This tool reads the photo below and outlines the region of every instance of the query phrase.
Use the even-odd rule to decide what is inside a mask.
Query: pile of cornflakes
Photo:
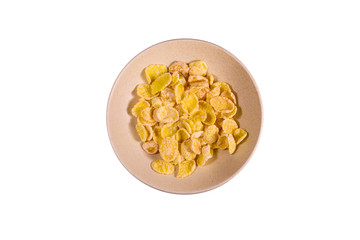
[[[194,61],[189,64],[178,61],[169,66],[156,64],[146,67],[145,73],[148,84],[139,84],[136,90],[140,99],[132,109],[132,115],[137,118],[136,129],[143,143],[142,147],[148,154],[155,154],[159,152],[162,159],[156,160],[151,163],[152,169],[158,173],[166,175],[174,172],[177,165],[177,172],[176,177],[181,178],[188,176],[195,170],[196,166],[204,166],[209,159],[213,157],[213,149],[228,149],[230,155],[234,153],[237,145],[246,138],[247,132],[239,126],[233,118],[237,112],[236,99],[229,85],[224,82],[215,81],[213,76],[207,73],[208,65],[203,61]]]

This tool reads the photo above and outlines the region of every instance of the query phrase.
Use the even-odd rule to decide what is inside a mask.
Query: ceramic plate
[[[214,44],[204,41],[192,39],[177,39],[159,43],[146,49],[133,58],[124,68],[115,81],[109,97],[107,109],[107,129],[112,146],[118,158],[125,168],[135,177],[142,182],[156,189],[172,193],[190,194],[211,190],[223,184],[236,175],[249,159],[253,152],[259,137],[262,119],[262,111],[259,93],[253,78],[243,64],[232,54],[226,50]],[[152,160],[160,159],[159,154],[150,155],[143,151],[140,139],[135,129],[136,118],[131,115],[131,109],[137,101],[136,88],[138,84],[146,83],[144,68],[151,64],[164,64],[168,66],[174,61],[190,62],[196,60],[205,60],[209,66],[208,72],[214,75],[216,80],[223,81],[230,84],[238,100],[238,104],[241,109],[234,118],[240,123],[240,127],[246,129],[249,135],[237,148],[236,152],[231,156],[227,150],[217,150],[214,158],[210,160],[204,167],[198,167],[191,176],[181,179],[176,178],[175,174],[164,176],[153,171],[150,166]]]

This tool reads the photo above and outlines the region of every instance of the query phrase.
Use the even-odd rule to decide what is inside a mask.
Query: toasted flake
[[[155,97],[151,99],[151,105],[152,107],[157,108],[161,107],[163,103],[161,98],[159,97]]]
[[[237,123],[231,118],[227,119],[226,118],[223,122],[222,120],[222,128],[224,132],[224,133],[229,134],[233,134],[234,130],[239,127],[238,126]]]
[[[190,160],[192,161],[184,161],[179,164],[178,171],[176,177],[179,178],[183,178],[188,176],[192,174],[194,171],[196,167],[196,164],[194,160]]]
[[[140,137],[141,141],[145,142],[146,141],[148,137],[148,133],[144,125],[140,123],[137,123],[136,125],[136,129]]]
[[[177,124],[172,123],[168,123],[164,125],[161,130],[161,134],[162,138],[170,137],[174,135],[176,134],[174,133],[176,133],[178,129],[176,125]]]
[[[200,121],[200,122],[205,120],[207,117],[207,116],[206,112],[205,112],[201,110],[196,110],[198,111],[193,111],[190,115],[190,120],[191,120],[195,123]]]
[[[161,142],[163,138],[161,134],[161,132],[162,128],[160,126],[156,126],[155,128],[154,126],[153,133],[153,140],[159,145]]]
[[[217,97],[211,98],[210,101],[211,106],[215,109],[215,111],[226,113],[232,112],[235,107],[234,103],[229,99],[224,97],[219,96]]]
[[[223,97],[225,97],[229,99],[235,104],[236,104],[236,98],[234,94],[234,93],[229,90],[222,92],[221,95]]]
[[[177,72],[181,73],[183,76],[187,77],[189,72],[189,68],[188,64],[187,64],[184,62],[179,61],[172,63],[169,67],[169,71],[172,73]]]
[[[161,91],[167,87],[171,82],[172,81],[172,77],[170,73],[164,73],[155,79],[151,84],[151,94],[155,94]]]
[[[201,154],[200,153],[197,159],[197,165],[200,166],[204,166],[208,160],[208,159],[212,158],[213,154],[213,150],[210,145],[206,145],[202,147]]]
[[[235,107],[231,112],[227,113],[220,113],[219,117],[224,118],[231,118],[235,116],[238,110],[238,107],[235,106]]]
[[[167,66],[165,65],[156,64],[152,64],[145,68],[145,72],[146,78],[148,82],[149,83],[150,83],[162,74],[167,72]]]
[[[177,165],[181,163],[183,160],[184,162],[184,158],[180,155],[182,154],[178,154],[175,158],[171,163],[175,165]]]
[[[170,106],[161,106],[163,107],[156,108],[153,112],[153,119],[158,122],[163,123],[168,123],[177,121],[179,118],[179,114],[176,109]]]
[[[211,97],[212,98],[220,95],[220,86],[217,86],[213,88],[206,94],[206,97],[207,101],[210,101]]]
[[[193,152],[196,154],[200,154],[201,152],[201,143],[199,139],[195,138],[191,138],[191,143],[190,148],[192,151]]]
[[[163,159],[168,162],[173,161],[175,157],[179,154],[178,147],[178,143],[175,139],[170,137],[166,137],[161,141],[159,149],[160,154]]]
[[[228,139],[229,149],[229,153],[232,154],[235,152],[236,148],[236,143],[234,138],[232,134],[229,134],[227,135]]]
[[[191,134],[194,132],[194,122],[192,120],[188,119],[184,119],[183,118],[182,123],[187,131]]]
[[[218,137],[218,135],[219,129],[214,125],[210,125],[205,128],[204,135],[204,141],[209,144],[211,144],[217,141]]]
[[[181,143],[180,150],[181,155],[183,156],[185,160],[193,160],[196,156],[196,154],[191,150],[191,146],[192,142],[191,139],[188,139]]]
[[[137,95],[142,98],[146,100],[149,100],[155,97],[157,95],[153,94],[152,94],[151,90],[151,86],[148,84],[139,84],[137,87]]]
[[[205,76],[207,72],[208,67],[206,63],[203,61],[194,61],[189,64],[190,69],[189,72],[190,75],[198,75]]]
[[[207,118],[202,122],[207,125],[212,125],[214,124],[216,120],[216,116],[214,110],[210,104],[204,101],[199,101],[199,109],[207,113]]]
[[[191,138],[200,138],[204,136],[204,131],[197,131],[191,134]]]
[[[176,104],[180,104],[184,94],[184,85],[180,83],[178,84],[174,87],[175,96]]]
[[[190,135],[186,129],[182,128],[178,129],[176,133],[175,138],[178,142],[182,142],[190,138]]]
[[[247,136],[248,134],[244,129],[238,128],[239,129],[235,129],[233,134],[236,144],[238,144],[242,142]]]
[[[150,104],[146,101],[139,101],[132,109],[131,111],[133,116],[138,117],[142,111],[143,110],[146,108],[150,107]]]
[[[150,141],[143,143],[142,147],[147,153],[152,154],[156,154],[158,151],[158,145],[155,141],[151,140],[153,141]]]
[[[220,135],[215,145],[214,144],[214,148],[222,149],[223,150],[229,147],[228,138],[226,135]]]
[[[183,110],[189,114],[194,110],[198,108],[198,101],[197,97],[193,94],[189,94],[188,96],[184,97],[181,103],[182,105]]]
[[[167,87],[161,91],[160,96],[166,101],[171,101],[175,102],[175,94],[174,89],[170,88],[171,87]]]
[[[151,166],[154,171],[160,174],[167,175],[172,174],[174,172],[175,168],[173,164],[165,161],[163,160],[154,160],[153,162],[152,160]]]
[[[138,122],[143,123],[141,124],[152,126],[156,124],[156,121],[152,118],[153,108],[148,107],[148,108],[143,109],[139,117],[138,118]]]
[[[220,91],[222,92],[226,91],[230,91],[231,90],[228,84],[227,84],[223,82],[214,82],[212,85],[212,87],[216,87],[218,86],[220,87]]]
[[[190,88],[209,88],[209,84],[208,81],[197,81],[195,82],[191,82],[190,84]]]
[[[210,81],[206,78],[202,76],[196,75],[191,75],[190,77],[189,75],[188,81],[189,83],[201,81],[206,81],[206,82]]]
[[[153,130],[152,126],[146,125],[145,126],[145,127],[148,133],[148,137],[147,140],[148,141],[152,140],[153,136],[154,132],[153,134]]]
[[[204,124],[203,126],[202,122],[195,122],[194,125],[194,131],[202,131],[204,128]]]
[[[209,83],[211,86],[214,82],[214,76],[211,74],[207,74],[206,77],[209,81]]]

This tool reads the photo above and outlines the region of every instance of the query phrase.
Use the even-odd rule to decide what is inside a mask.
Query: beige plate
[[[233,55],[221,47],[208,42],[192,39],[178,39],[159,43],[143,51],[135,57],[126,65],[117,78],[109,96],[107,111],[107,125],[109,137],[113,148],[118,158],[124,166],[131,174],[144,183],[159,190],[174,193],[186,194],[203,192],[220,186],[237,174],[250,157],[257,143],[261,127],[262,113],[260,97],[255,82],[243,64]],[[221,80],[230,84],[236,94],[241,111],[234,117],[240,122],[240,126],[248,131],[249,135],[246,140],[239,145],[235,153],[231,156],[228,151],[216,150],[215,158],[211,159],[204,167],[198,167],[192,175],[183,179],[178,179],[171,175],[166,176],[158,174],[151,169],[150,164],[152,160],[160,159],[159,154],[149,155],[142,150],[140,139],[135,129],[136,120],[131,114],[131,109],[137,100],[135,88],[138,84],[146,83],[144,71],[145,67],[151,64],[163,64],[168,65],[177,60],[187,62],[195,60],[205,60],[209,67],[208,71],[215,76],[215,80]]]

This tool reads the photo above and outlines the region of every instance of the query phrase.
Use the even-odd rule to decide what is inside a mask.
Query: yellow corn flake
[[[183,120],[186,115],[187,117],[187,113],[185,113],[185,112],[182,108],[181,104],[178,104],[173,107],[178,111],[179,115],[179,119],[181,117]]]
[[[183,124],[185,129],[191,134],[193,133],[194,129],[194,122],[192,120],[188,119],[184,119],[182,120],[182,124]]]
[[[153,97],[155,98],[151,99],[151,106],[155,108],[158,108],[162,106],[162,99],[159,97]]]
[[[161,141],[159,149],[160,154],[163,159],[168,162],[173,161],[175,157],[179,154],[178,147],[178,143],[175,139],[170,137],[166,137]]]
[[[167,72],[167,66],[165,65],[156,64],[152,64],[145,68],[145,72],[146,78],[148,82],[149,83],[150,83],[162,74]]]
[[[174,89],[170,88],[171,87],[166,87],[166,88],[162,90],[160,94],[161,98],[165,100],[166,101],[175,101],[175,94]]]
[[[226,135],[220,135],[217,141],[214,146],[214,148],[222,149],[223,150],[229,147],[228,138]]]
[[[207,101],[210,101],[211,97],[212,98],[220,95],[220,88],[221,87],[217,86],[213,88],[212,89],[212,90],[207,93],[206,96]]]
[[[153,133],[153,139],[158,145],[162,142],[161,141],[163,138],[161,134],[161,128],[160,126],[156,126],[155,128],[154,126]]]
[[[165,106],[173,107],[177,104],[173,101],[169,101],[163,100],[162,103],[163,106]]]
[[[154,160],[153,162],[152,160],[151,166],[154,171],[160,174],[167,175],[172,174],[174,172],[175,168],[173,164],[165,161],[163,160]]]
[[[145,125],[145,127],[148,133],[148,136],[147,141],[148,141],[152,140],[154,132],[153,134],[153,130],[151,126],[147,125]]]
[[[224,113],[230,113],[235,107],[234,103],[229,99],[224,97],[219,96],[210,99],[210,103],[211,105],[215,110],[216,111]]]
[[[227,135],[229,147],[229,153],[232,154],[235,152],[236,148],[236,143],[234,138],[232,134],[229,134]]]
[[[208,81],[198,81],[190,83],[190,88],[209,88],[209,84]]]
[[[147,153],[152,154],[156,154],[158,151],[158,145],[155,141],[151,140],[153,141],[150,141],[143,143],[142,147]]]
[[[148,84],[141,84],[137,86],[137,95],[142,98],[146,100],[149,100],[155,97],[157,95],[152,94],[151,90],[151,86]]]
[[[183,178],[188,176],[192,174],[194,171],[196,167],[196,164],[194,160],[190,160],[192,161],[184,161],[179,164],[178,171],[176,177],[179,178]]]
[[[177,84],[174,88],[175,96],[176,104],[180,104],[184,94],[184,85],[179,83],[180,84]]]
[[[180,150],[181,155],[183,156],[185,160],[191,160],[195,159],[196,155],[191,149],[191,143],[192,145],[191,139],[188,139],[181,143]]]
[[[210,85],[212,85],[214,82],[214,76],[211,74],[207,74],[206,77],[208,80]]]
[[[197,165],[200,166],[204,166],[208,160],[208,159],[212,158],[213,154],[213,150],[210,145],[206,145],[202,147],[201,154],[200,153],[197,159]]]
[[[163,107],[156,108],[153,112],[153,119],[158,122],[163,123],[168,123],[177,121],[179,118],[179,114],[175,108],[168,106],[161,106]]]
[[[207,113],[207,118],[202,122],[207,125],[212,125],[214,124],[216,120],[216,116],[214,111],[211,105],[208,103],[204,101],[199,101],[199,109]]]
[[[222,118],[231,118],[235,116],[237,112],[238,109],[235,105],[235,108],[233,109],[234,110],[228,113],[220,113],[219,117]]]
[[[182,142],[190,138],[190,135],[186,129],[182,128],[178,129],[176,133],[175,138],[178,142]]]
[[[236,98],[234,94],[234,93],[229,90],[227,91],[225,91],[220,94],[222,95],[220,96],[225,97],[229,99],[235,104],[236,104]]]
[[[150,107],[150,104],[146,101],[139,101],[132,109],[131,111],[133,116],[138,117],[144,109]]]
[[[183,84],[185,86],[187,84],[187,80],[183,77],[185,76],[180,75],[180,77],[178,83],[179,84]]]
[[[189,114],[194,110],[198,108],[198,101],[197,97],[193,94],[189,94],[188,96],[184,97],[184,98],[181,103],[182,107],[185,112]]]
[[[197,131],[191,134],[191,138],[200,138],[204,136],[204,131]]]
[[[148,133],[144,125],[140,123],[137,123],[136,125],[136,129],[139,135],[142,142],[145,142],[146,141],[148,137]]]
[[[172,77],[170,73],[165,73],[155,79],[151,84],[151,94],[155,94],[161,91],[167,87],[171,82],[172,81]]]
[[[214,125],[210,125],[205,128],[204,135],[204,141],[209,144],[211,144],[217,141],[218,137],[219,128]]]
[[[178,154],[175,158],[171,163],[175,165],[177,165],[181,163],[184,159],[181,155],[182,154]]]
[[[224,119],[226,120],[222,121],[222,129],[225,134],[233,134],[234,130],[239,127],[238,126],[234,119],[228,118],[230,119]]]
[[[198,111],[193,111],[190,115],[190,121],[191,119],[194,123],[204,121],[207,117],[207,116],[206,112],[205,112],[201,110],[196,110]]]
[[[212,87],[216,87],[218,86],[220,87],[220,91],[222,92],[226,91],[230,91],[231,90],[229,85],[223,82],[216,82],[212,84]]]
[[[238,128],[239,129],[235,129],[233,134],[236,144],[238,144],[242,142],[247,136],[248,135],[246,131],[244,129]]]
[[[183,76],[187,77],[189,72],[189,68],[188,64],[187,64],[184,62],[179,61],[172,63],[169,67],[170,74],[171,73],[178,72],[182,74]]]
[[[189,72],[190,75],[198,75],[205,76],[207,72],[208,67],[206,63],[203,61],[194,61],[189,64],[190,69]]]
[[[180,82],[180,76],[179,72],[176,72],[172,73],[172,80],[170,84],[171,88],[172,87],[176,85]]]
[[[156,124],[156,122],[152,117],[153,109],[149,107],[143,110],[138,118],[138,122],[143,123],[141,124],[152,126]]]
[[[195,94],[199,100],[205,100],[207,93],[210,91],[209,88],[200,88],[200,90],[196,91]]]
[[[191,143],[190,148],[192,151],[193,152],[196,154],[200,154],[201,152],[201,143],[199,139],[195,138],[191,138]]]
[[[201,81],[206,81],[206,82],[210,81],[206,78],[202,76],[196,75],[191,75],[190,77],[189,75],[188,81],[189,83]]]
[[[161,130],[161,136],[164,138],[173,136],[177,132],[177,128],[176,124],[172,123],[168,123],[164,125]]]
[[[202,131],[204,128],[204,124],[203,126],[202,122],[195,122],[194,125],[194,131]]]
[[[206,162],[208,159],[205,158],[203,154],[199,154],[196,160],[197,165],[200,166],[204,166]]]

